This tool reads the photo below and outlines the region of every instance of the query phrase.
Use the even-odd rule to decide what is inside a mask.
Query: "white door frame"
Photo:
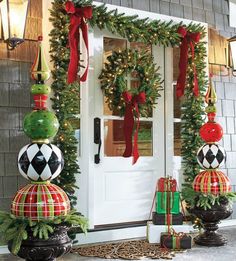
[[[81,169],[81,173],[78,177],[78,184],[80,188],[78,195],[78,209],[89,219],[90,229],[94,229],[94,175],[96,175],[96,167],[94,164],[94,153],[97,149],[97,145],[93,144],[93,119],[94,115],[90,115],[91,108],[95,109],[94,106],[95,103],[93,99],[94,95],[94,90],[93,86],[99,86],[99,82],[95,73],[94,68],[98,66],[93,58],[94,57],[93,34],[93,29],[90,29],[89,37],[90,59],[89,74],[88,81],[81,84],[81,154],[78,161]],[[165,77],[165,89],[161,94],[165,99],[165,134],[168,133],[165,137],[166,151],[164,163],[165,173],[169,174],[173,173],[172,163],[173,155],[173,101],[172,78],[167,75],[173,75],[172,56],[172,48],[165,48]],[[177,18],[139,10],[106,4],[107,11],[117,9],[119,13],[126,13],[130,15],[138,15],[140,19],[148,17],[151,19],[159,19],[163,21],[167,21],[174,20],[172,21],[178,24],[181,20],[184,24],[188,24],[194,21]],[[202,23],[200,24],[207,28],[207,24]],[[94,2],[95,5],[100,5],[102,3]],[[101,97],[95,97],[101,99],[102,99],[102,92],[100,92]]]

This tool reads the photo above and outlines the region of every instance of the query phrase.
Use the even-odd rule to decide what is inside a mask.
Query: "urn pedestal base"
[[[219,206],[218,204],[212,205],[210,209],[204,209],[200,207],[196,207],[190,210],[195,216],[202,220],[204,231],[203,233],[194,238],[194,242],[199,245],[211,247],[216,246],[222,246],[226,244],[227,244],[227,239],[222,236],[222,235],[217,233],[216,231],[218,228],[218,223],[222,220],[227,218],[232,214],[233,210],[231,205],[227,199],[228,198],[221,198]]]
[[[227,244],[227,239],[222,235],[216,232],[217,228],[218,230],[218,225],[215,223],[205,223],[204,225],[204,229],[205,231],[201,234],[194,238],[194,242],[199,245],[206,246],[222,246]]]
[[[23,241],[20,248],[19,252],[17,254],[20,258],[24,259],[27,261],[55,261],[56,259],[57,258],[62,256],[70,251],[72,247],[72,243],[71,239],[67,236],[68,227],[64,226],[59,226],[55,228],[54,233],[50,235],[49,239],[47,240],[40,239],[36,237],[33,237],[32,233],[29,229],[28,234],[28,239]],[[12,244],[9,241],[8,248],[11,253]]]

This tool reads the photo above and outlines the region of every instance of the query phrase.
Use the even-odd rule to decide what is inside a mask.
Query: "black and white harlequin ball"
[[[205,144],[198,150],[197,154],[197,158],[198,162],[202,168],[209,169],[213,169],[218,168],[225,164],[226,158],[226,153],[223,147],[217,144]]]
[[[64,165],[64,161],[63,156],[61,150],[57,146],[50,144],[39,144],[33,143],[25,146],[21,149],[18,155],[18,167],[20,172],[22,176],[32,181],[44,181],[51,180],[55,178],[59,175],[62,170]]]

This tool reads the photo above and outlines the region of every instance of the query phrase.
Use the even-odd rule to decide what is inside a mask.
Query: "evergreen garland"
[[[205,112],[204,111],[204,98],[207,84],[205,68],[206,68],[206,64],[205,60],[206,56],[206,49],[203,42],[199,42],[195,48],[195,53],[194,62],[190,55],[188,65],[187,87],[185,90],[185,97],[182,104],[181,125],[181,140],[182,146],[181,150],[182,162],[182,166],[184,178],[184,182],[182,185],[183,197],[187,203],[191,200],[191,196],[187,193],[186,195],[186,190],[192,189],[192,184],[195,177],[200,171],[200,167],[197,161],[197,157],[196,157],[198,149],[204,144],[199,134],[199,128],[203,125],[204,121]],[[194,74],[192,68],[193,63],[195,64],[198,78],[199,88],[200,93],[199,97],[194,96],[192,91],[194,79]],[[188,29],[194,32],[200,30],[199,26],[191,25]],[[201,35],[205,37],[205,34]]]
[[[67,194],[70,200],[72,208],[76,203],[75,189],[77,188],[75,184],[76,180],[75,176],[79,171],[79,167],[77,163],[77,141],[74,135],[74,128],[72,124],[76,117],[80,112],[79,103],[80,105],[80,89],[79,83],[67,85],[67,67],[68,69],[70,51],[68,47],[68,34],[69,18],[65,13],[63,6],[65,1],[61,0],[57,0],[52,3],[51,17],[50,20],[52,22],[53,28],[50,34],[50,40],[51,48],[50,52],[54,67],[52,74],[54,80],[51,86],[55,96],[51,99],[53,102],[52,108],[54,109],[60,124],[59,130],[54,140],[56,144],[62,151],[65,161],[64,167],[59,177],[53,181],[53,182],[61,187]]]
[[[66,192],[74,205],[76,201],[74,194],[75,188],[75,176],[78,172],[78,166],[76,162],[76,157],[77,153],[76,148],[77,143],[74,137],[74,130],[71,121],[79,112],[79,83],[68,85],[66,82],[67,71],[69,60],[68,35],[69,18],[64,9],[65,0],[54,0],[51,12],[51,21],[54,27],[50,34],[51,38],[51,55],[54,65],[52,90],[54,90],[53,107],[59,120],[61,127],[55,141],[64,154],[66,165],[57,182]],[[202,143],[198,133],[199,129],[203,122],[203,109],[204,103],[202,98],[207,83],[205,72],[206,63],[204,59],[206,55],[206,49],[203,42],[200,42],[195,45],[195,57],[194,61],[189,60],[189,75],[187,81],[187,87],[185,93],[185,99],[183,103],[182,124],[182,146],[183,168],[185,179],[184,188],[191,185],[195,175],[199,172],[199,167],[196,161],[196,152]],[[91,27],[97,26],[100,29],[106,29],[111,32],[134,42],[142,42],[150,44],[160,44],[166,46],[180,46],[180,38],[177,32],[178,27],[183,23],[175,24],[171,21],[165,22],[158,20],[138,19],[138,16],[127,16],[124,14],[119,14],[117,10],[108,11],[104,4],[99,6],[93,6],[93,17],[88,21]],[[197,98],[193,96],[192,91],[193,74],[191,70],[191,64],[195,62],[198,77],[199,87],[201,95]],[[201,40],[205,36],[204,27],[193,23],[185,27],[191,32],[201,32]],[[92,0],[72,0],[77,7],[92,5]]]

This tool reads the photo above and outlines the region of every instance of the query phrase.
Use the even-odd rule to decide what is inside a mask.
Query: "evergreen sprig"
[[[182,196],[189,199],[188,202],[188,207],[190,210],[195,207],[199,207],[205,209],[203,210],[211,209],[212,206],[216,204],[219,205],[222,199],[227,199],[231,205],[235,200],[236,202],[236,194],[232,192],[224,193],[223,193],[219,195],[214,195],[210,193],[209,194],[205,194],[200,192],[196,192],[190,187],[186,188],[182,191]]]
[[[41,239],[48,240],[50,235],[54,232],[55,228],[59,225],[65,225],[71,227],[79,227],[85,234],[88,228],[88,223],[87,219],[74,211],[71,212],[65,216],[58,216],[53,219],[49,220],[32,221],[31,219],[23,217],[17,217],[11,213],[0,211],[0,236],[1,242],[8,243],[6,242],[12,241],[12,245],[11,250],[13,254],[17,254],[20,248],[22,241],[28,239],[29,233],[31,231],[33,236]]]
[[[53,106],[59,119],[61,126],[60,130],[56,138],[56,143],[60,147],[66,158],[66,166],[62,173],[59,177],[57,183],[64,188],[72,202],[74,206],[77,198],[74,196],[75,188],[75,175],[80,171],[76,162],[76,157],[77,153],[76,148],[77,143],[74,137],[74,130],[70,123],[79,111],[79,107],[72,112],[67,108],[72,108],[78,106],[79,102],[79,82],[72,86],[66,83],[67,72],[70,52],[68,45],[69,17],[66,13],[64,7],[66,0],[54,0],[52,4],[51,16],[50,20],[54,26],[50,34],[51,38],[51,55],[54,66],[53,75],[54,81],[51,88],[54,90]],[[202,143],[198,134],[199,129],[203,122],[203,107],[204,103],[202,98],[207,84],[205,71],[206,65],[206,48],[202,40],[206,36],[205,28],[201,25],[192,23],[186,27],[190,32],[201,32],[201,41],[195,45],[195,57],[193,62],[190,57],[188,64],[190,69],[194,61],[197,72],[200,91],[200,96],[197,98],[193,96],[192,92],[193,72],[189,71],[188,82],[188,86],[186,89],[182,112],[182,121],[181,128],[183,167],[183,172],[185,177],[184,188],[190,186],[199,169],[196,159],[196,152]],[[175,24],[172,20],[168,22],[159,20],[139,19],[138,16],[127,16],[124,14],[118,13],[117,9],[109,11],[105,5],[93,6],[93,16],[88,22],[91,27],[97,27],[102,30],[106,29],[111,32],[127,39],[131,42],[142,42],[150,44],[158,44],[166,46],[179,46],[181,42],[180,36],[177,32],[179,25],[184,26],[183,22]],[[92,0],[73,0],[74,4],[79,7],[92,5]],[[64,122],[69,123],[67,128],[63,127]],[[76,91],[70,93],[72,88]],[[68,156],[68,148],[71,150]]]

